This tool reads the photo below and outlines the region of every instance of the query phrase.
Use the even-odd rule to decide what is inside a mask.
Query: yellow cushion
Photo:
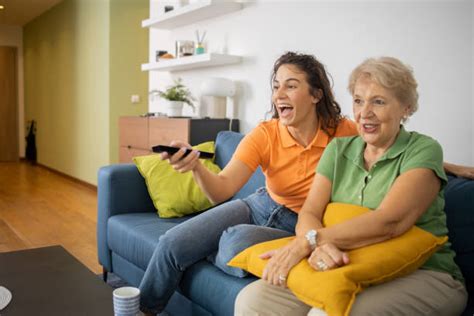
[[[309,305],[324,309],[330,316],[343,315],[348,315],[357,293],[361,292],[364,287],[385,282],[414,271],[422,265],[439,247],[447,241],[447,237],[437,237],[417,227],[413,227],[403,235],[384,242],[379,243],[349,251],[350,264],[336,269],[321,272],[314,270],[305,259],[295,266],[290,272],[287,279],[287,286],[300,300]],[[228,265],[244,269],[260,278],[268,260],[259,259],[259,255],[265,252],[282,247],[295,237],[288,237],[255,245],[243,251],[231,260]],[[339,203],[330,203],[324,214],[323,225],[328,227],[369,211],[369,208]]]
[[[193,179],[192,172],[180,173],[174,170],[166,160],[161,160],[160,156],[156,154],[132,158],[141,174],[145,179],[148,191],[155,207],[158,211],[159,216],[163,218],[180,217],[210,208],[212,204],[198,186]],[[214,152],[214,142],[206,142],[193,147],[194,149],[210,152]],[[202,159],[203,164],[210,170],[215,173],[219,172],[220,168],[209,159]]]

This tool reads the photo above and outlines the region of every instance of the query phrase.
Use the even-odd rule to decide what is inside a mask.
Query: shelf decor
[[[152,18],[142,21],[142,27],[161,29],[171,29],[182,26],[191,24],[206,19],[212,18],[242,9],[243,4],[239,2],[228,0],[199,0]],[[206,53],[201,43],[204,39],[204,33],[201,39],[198,35],[198,45],[196,48],[195,55],[171,59],[160,58],[159,61],[140,65],[142,71],[183,71],[192,69],[210,67],[240,63],[242,58],[238,56],[216,53]]]
[[[143,71],[181,71],[199,68],[209,67],[233,64],[239,63],[241,61],[241,57],[232,55],[212,53],[205,53],[203,54],[195,55],[172,59],[161,60],[155,63],[142,64],[141,69]]]

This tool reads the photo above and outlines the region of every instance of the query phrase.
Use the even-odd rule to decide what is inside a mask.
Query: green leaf
[[[157,93],[161,98],[172,101],[180,101],[185,103],[194,108],[193,102],[196,99],[192,95],[188,88],[183,84],[181,78],[179,78],[174,80],[174,85],[168,86],[165,91],[155,90],[151,90],[153,91],[149,93]]]

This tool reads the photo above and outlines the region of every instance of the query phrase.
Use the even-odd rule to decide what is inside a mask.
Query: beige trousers
[[[403,316],[407,315],[454,316],[460,315],[466,306],[467,298],[467,293],[462,283],[452,278],[450,274],[426,270],[418,270],[411,274],[380,285],[370,287],[358,294],[351,310],[350,316]],[[259,279],[245,287],[238,295],[235,304],[235,316],[242,316],[287,315],[296,316],[300,315],[317,316],[327,315],[324,311],[307,305],[297,299],[290,290],[269,284]]]

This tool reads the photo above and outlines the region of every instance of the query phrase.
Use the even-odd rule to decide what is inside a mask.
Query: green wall
[[[117,141],[117,116],[134,114],[138,107],[133,108],[129,101],[130,95],[124,102],[114,94],[140,93],[147,90],[147,77],[139,71],[140,63],[147,60],[142,56],[148,52],[147,30],[139,28],[140,21],[145,18],[147,13],[124,15],[123,10],[136,11],[124,4],[133,4],[142,11],[144,1],[104,0],[66,0],[26,25],[24,29],[25,112],[25,120],[35,119],[38,123],[37,136],[38,159],[39,163],[87,182],[97,184],[97,170],[101,166],[117,161],[117,150],[112,151]],[[127,35],[134,40],[117,43],[120,32],[135,32],[125,27],[130,24],[137,24],[135,36]],[[122,51],[128,52],[135,48],[135,55],[128,53],[123,56]],[[124,25],[120,25],[117,20],[121,15]],[[138,71],[127,70],[126,65]],[[133,81],[133,85],[127,86],[129,81]]]
[[[110,130],[110,159],[112,163],[118,163],[118,120],[119,116],[128,115],[139,115],[148,112],[148,72],[142,72],[139,65],[148,61],[148,46],[149,40],[148,33],[148,29],[141,28],[141,21],[149,17],[149,0],[112,0],[110,14]],[[140,103],[132,105],[130,99],[132,94],[138,94],[140,97]]]

